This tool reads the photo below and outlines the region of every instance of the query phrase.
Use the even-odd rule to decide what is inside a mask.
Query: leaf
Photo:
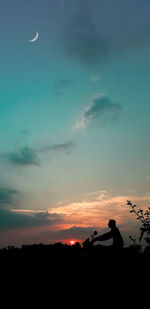
[[[139,213],[143,214],[143,210],[141,209],[140,208],[137,212],[137,215]]]
[[[143,214],[147,216],[149,215],[149,212],[147,211]]]

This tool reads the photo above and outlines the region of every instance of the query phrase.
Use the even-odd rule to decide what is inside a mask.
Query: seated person
[[[113,240],[113,244],[110,246],[107,247],[116,248],[123,248],[124,244],[123,239],[119,230],[116,226],[116,221],[114,220],[109,220],[108,225],[109,229],[110,227],[111,229],[112,230],[100,236],[94,238],[92,242],[95,243],[93,242],[100,241],[104,241],[112,238]]]

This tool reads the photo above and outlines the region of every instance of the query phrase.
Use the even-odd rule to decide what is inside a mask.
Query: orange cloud
[[[126,205],[127,199],[131,199],[135,204],[136,202],[138,207],[147,208],[150,201],[150,196],[144,196],[140,197],[123,195],[125,196],[113,196],[105,191],[98,191],[96,195],[96,192],[95,192],[88,195],[89,198],[85,200],[77,202],[73,202],[61,205],[61,204],[55,207],[48,210],[51,213],[55,213],[61,215],[64,219],[64,227],[72,224],[78,226],[87,227],[94,226],[98,228],[103,228],[107,226],[107,223],[110,218],[115,219],[119,225],[125,225],[129,222],[134,221],[135,223],[136,218],[130,214],[129,206]]]

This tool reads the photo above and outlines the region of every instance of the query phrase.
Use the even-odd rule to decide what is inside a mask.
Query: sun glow
[[[71,245],[74,245],[75,243],[74,239],[73,241],[72,239],[70,242]]]

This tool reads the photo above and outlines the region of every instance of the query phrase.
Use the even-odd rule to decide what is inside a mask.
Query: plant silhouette
[[[140,243],[142,239],[144,235],[145,233],[146,235],[145,239],[149,245],[150,243],[150,207],[145,211],[145,213],[143,209],[138,209],[138,210],[136,209],[137,205],[133,204],[131,201],[127,200],[127,206],[128,204],[131,208],[130,213],[134,213],[137,217],[137,221],[138,219],[141,223],[140,231],[141,231],[139,239],[139,241]]]

